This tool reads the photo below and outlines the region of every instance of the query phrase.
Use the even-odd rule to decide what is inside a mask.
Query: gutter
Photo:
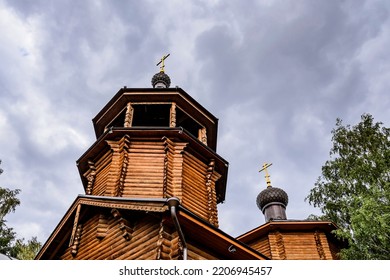
[[[183,244],[183,260],[187,260],[187,246],[184,235],[181,229],[179,221],[177,215],[177,207],[180,206],[180,200],[176,197],[172,197],[167,200],[167,201],[169,208],[170,206],[170,211],[172,219],[178,232],[180,238]]]

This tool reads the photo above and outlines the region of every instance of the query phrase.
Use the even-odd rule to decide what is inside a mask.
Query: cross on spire
[[[160,68],[160,72],[164,72],[164,66],[165,68],[164,62],[167,57],[169,57],[170,54],[166,54],[168,55],[163,56],[159,62],[158,62],[156,66],[160,65],[161,64]]]
[[[264,163],[262,167],[263,168],[258,171],[260,172],[264,170],[266,175],[265,175],[267,186],[267,187],[271,187],[270,174],[269,176],[268,169],[266,169],[272,165],[272,163]]]

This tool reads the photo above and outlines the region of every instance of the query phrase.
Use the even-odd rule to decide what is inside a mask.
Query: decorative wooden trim
[[[316,246],[319,256],[321,260],[326,260],[326,256],[324,250],[324,248],[321,241],[320,232],[316,230],[314,233],[314,237],[316,245]]]
[[[71,253],[74,258],[77,255],[80,243],[81,236],[82,232],[82,224],[79,224],[77,227],[74,240],[72,247]]]
[[[118,182],[116,191],[115,196],[122,196],[124,187],[125,178],[129,161],[129,151],[130,141],[128,136],[124,136],[120,141],[121,150],[120,151],[123,155],[122,160],[122,164]]]
[[[141,202],[133,202],[129,201],[121,202],[114,202],[102,201],[90,199],[82,199],[80,204],[87,205],[109,208],[113,208],[131,210],[151,211],[154,212],[163,212],[167,210],[167,206],[162,203],[145,202],[139,203]]]
[[[170,127],[172,128],[176,127],[176,103],[173,102],[171,105],[170,112]]]
[[[125,118],[124,123],[124,127],[132,127],[133,118],[134,114],[134,108],[132,106],[131,102],[128,102],[126,110]]]
[[[81,209],[81,204],[78,204],[76,210],[73,224],[72,233],[70,239],[69,246],[72,246],[74,242],[76,234],[78,224],[79,220],[80,213]]]
[[[208,220],[211,224],[212,224],[218,227],[217,207],[215,195],[215,191],[213,189],[214,185],[213,184],[213,175],[215,167],[215,161],[213,158],[209,163],[207,169],[205,187],[206,185],[207,199]]]
[[[205,127],[201,127],[203,128],[199,129],[198,135],[198,139],[205,145],[207,146],[207,131]]]
[[[86,194],[90,195],[91,193],[92,195],[92,189],[93,191],[94,184],[96,177],[96,168],[94,162],[90,161],[88,161],[89,169],[88,175],[86,177],[88,184],[86,188]]]
[[[116,209],[112,209],[111,212],[114,217],[114,218],[119,220],[118,226],[121,231],[122,231],[122,235],[125,239],[125,240],[129,241],[131,240],[133,236],[132,235],[134,231],[134,225],[130,225],[129,221],[128,221],[124,218],[122,216],[118,210]]]
[[[82,224],[79,224],[79,220],[81,209],[81,204],[79,204],[76,209],[73,227],[71,236],[69,246],[71,246],[71,253],[73,257],[77,254],[80,242],[82,231]]]

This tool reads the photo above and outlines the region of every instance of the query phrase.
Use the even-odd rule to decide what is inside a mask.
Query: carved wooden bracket
[[[80,203],[77,207],[75,215],[73,227],[72,232],[70,239],[69,246],[71,246],[71,253],[74,257],[77,254],[80,242],[82,231],[82,224],[79,223],[79,218],[81,210],[81,205]]]
[[[90,161],[88,161],[89,169],[88,175],[86,177],[88,184],[86,188],[86,194],[88,195],[92,194],[92,192],[96,176],[96,168],[94,162]]]
[[[74,243],[75,238],[78,225],[79,221],[79,218],[81,210],[81,204],[78,204],[76,210],[73,225],[72,231],[69,243],[69,246],[72,246]]]
[[[217,209],[216,198],[215,190],[213,181],[213,177],[215,168],[215,161],[213,158],[209,163],[207,169],[205,186],[206,186],[207,197],[208,217],[208,221],[212,224],[218,227]]]
[[[82,226],[80,223],[77,227],[75,235],[74,240],[72,247],[71,254],[74,256],[76,256],[78,251],[81,237],[82,230]]]
[[[170,126],[171,128],[176,127],[176,103],[173,102],[170,109]]]

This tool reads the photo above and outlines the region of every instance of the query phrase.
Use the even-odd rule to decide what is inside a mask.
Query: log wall
[[[128,165],[126,174],[124,180],[124,184],[123,197],[138,197],[163,198],[164,161],[165,155],[164,146],[162,142],[142,142],[134,141],[130,143]]]
[[[206,252],[208,251],[204,249],[206,248],[200,248],[189,243],[187,244],[188,250],[188,260],[217,260],[218,258],[213,255],[209,253]]]
[[[80,234],[78,247],[76,253],[72,252],[74,246],[68,247],[59,259],[72,260],[78,259],[89,260],[103,260],[126,259],[133,260],[152,259],[156,259],[157,253],[157,242],[159,238],[159,223],[157,218],[152,216],[139,216],[133,220],[129,220],[128,218],[118,217],[108,214],[106,218],[107,224],[106,233],[103,238],[98,234],[99,222],[101,218],[100,214],[96,214],[86,221],[82,226],[82,230]]]
[[[182,205],[205,220],[218,227],[218,221],[216,187],[216,183],[221,176],[214,168],[215,163],[212,159],[207,164],[186,150],[188,143],[175,142],[165,137],[160,140],[133,140],[125,135],[122,139],[106,141],[109,149],[97,159],[93,159],[89,162],[90,168],[84,175],[89,182],[85,193],[95,195],[128,197],[137,198],[166,198],[175,196],[182,200]]]
[[[213,170],[210,173],[209,168],[210,166],[201,161],[191,154],[187,152],[184,152],[183,157],[183,184],[182,188],[183,192],[182,201],[183,206],[191,210],[198,216],[218,227],[218,218],[216,197],[215,182],[219,179],[220,175]]]
[[[269,238],[268,236],[265,236],[261,238],[252,243],[247,244],[251,247],[269,258],[271,258],[271,250]]]
[[[262,239],[257,241],[250,246],[254,248],[265,255],[270,257],[274,260],[327,260],[334,259],[334,254],[332,255],[331,249],[326,236],[325,233],[317,231],[313,232],[285,232],[273,231],[268,234],[268,240],[269,246],[267,246],[266,240]]]

